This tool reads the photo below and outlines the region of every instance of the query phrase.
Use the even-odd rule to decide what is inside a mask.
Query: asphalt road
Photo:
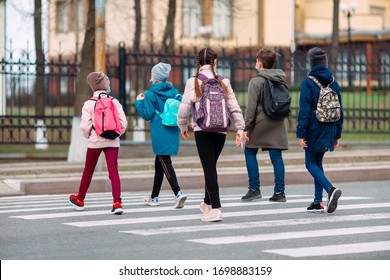
[[[354,182],[337,184],[343,193],[339,201],[339,208],[332,214],[325,213],[321,214],[306,213],[306,208],[312,200],[313,190],[312,185],[292,185],[286,187],[287,203],[272,203],[267,200],[272,193],[272,187],[262,187],[263,198],[252,202],[242,203],[239,198],[246,192],[246,187],[221,189],[221,193],[224,221],[217,223],[205,223],[200,220],[201,215],[198,206],[202,199],[202,192],[198,190],[185,190],[188,199],[183,209],[173,209],[173,193],[165,188],[160,195],[160,207],[150,207],[143,204],[141,199],[149,192],[123,193],[124,215],[116,216],[111,214],[111,193],[96,193],[87,195],[85,212],[77,212],[67,203],[67,195],[55,195],[4,197],[0,199],[0,223],[1,227],[0,248],[0,260],[142,260],[227,260],[267,261],[278,260],[390,260],[390,181],[374,181],[372,182]]]

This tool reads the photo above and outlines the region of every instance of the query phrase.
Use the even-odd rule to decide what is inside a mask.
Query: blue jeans
[[[329,192],[331,188],[332,184],[330,182],[325,176],[323,169],[322,163],[325,152],[316,152],[305,149],[305,165],[307,169],[314,179],[314,203],[318,203],[322,202],[323,194],[323,188],[327,192]]]
[[[274,192],[276,193],[280,192],[284,192],[285,188],[285,169],[284,162],[282,156],[282,150],[276,149],[270,149],[268,150],[271,161],[273,165],[274,173]],[[249,179],[249,189],[260,189],[260,181],[259,168],[257,158],[258,148],[251,148],[245,147],[244,151],[247,170],[248,175]]]

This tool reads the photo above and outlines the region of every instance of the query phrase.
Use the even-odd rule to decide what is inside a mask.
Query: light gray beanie
[[[171,65],[169,64],[160,62],[153,67],[151,72],[152,74],[152,79],[159,82],[166,82],[168,79],[171,69]]]

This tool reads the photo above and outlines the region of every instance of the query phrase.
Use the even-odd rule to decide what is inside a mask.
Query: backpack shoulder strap
[[[210,78],[209,79],[206,75],[199,73],[197,78],[198,78],[202,81],[204,82],[210,80],[210,79],[214,79],[216,77]],[[225,77],[223,76],[218,74],[217,77],[221,79],[222,81]],[[194,77],[196,77],[195,75]]]
[[[206,82],[210,79],[208,77],[203,74],[199,73],[197,77],[199,79],[203,82]],[[196,77],[195,75],[194,77]]]
[[[329,87],[333,84],[333,83],[335,80],[333,76],[332,77],[332,81],[326,86]]]
[[[107,96],[105,97],[107,98],[111,97],[109,95],[108,96],[106,92],[101,92],[100,94],[99,92],[98,99],[101,99],[101,97],[102,94]]]
[[[322,89],[323,88],[322,84],[313,76],[309,75],[307,77],[313,81],[316,85]]]
[[[101,94],[103,94],[107,96],[107,98],[111,98],[109,99],[114,100],[115,98],[111,96],[107,95],[107,94],[106,92],[102,92],[97,96],[93,96],[88,100],[92,100],[97,101],[99,99],[101,99]]]

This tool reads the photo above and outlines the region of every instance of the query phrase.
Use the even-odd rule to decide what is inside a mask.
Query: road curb
[[[5,186],[8,190],[0,192],[0,196],[13,195],[23,195],[66,194],[76,192],[81,178],[81,174],[78,176],[57,178],[46,178],[8,179],[3,181],[1,188],[2,190]],[[374,163],[366,164],[355,164],[346,166],[341,164],[336,165],[324,166],[325,172],[330,181],[335,183],[357,181],[365,181],[390,180],[390,163]],[[122,192],[142,191],[149,192],[152,187],[154,174],[153,171],[141,171],[130,174],[121,174]],[[248,185],[248,179],[245,167],[233,168],[223,168],[218,170],[219,188],[239,187]],[[178,169],[176,171],[180,186],[183,190],[188,189],[204,189],[204,179],[202,169]],[[286,189],[289,185],[296,184],[312,184],[314,180],[304,167],[294,166],[286,166]],[[111,186],[108,176],[105,172],[96,172],[88,192],[111,192]],[[260,170],[261,186],[273,186],[274,177],[272,167],[265,167]],[[171,189],[166,180],[164,179],[162,189]]]

